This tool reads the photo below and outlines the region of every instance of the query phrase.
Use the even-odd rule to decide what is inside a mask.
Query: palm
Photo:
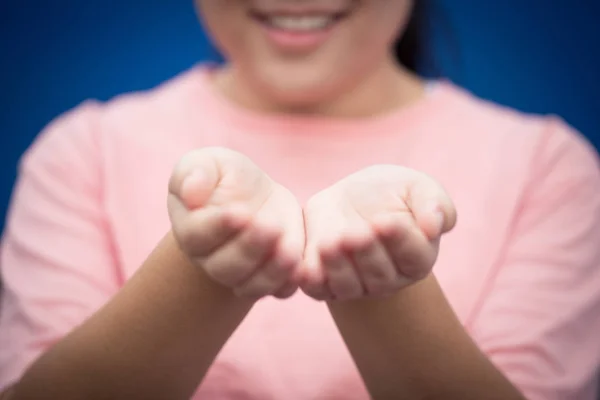
[[[370,222],[382,215],[390,213],[411,213],[407,203],[407,198],[413,182],[421,176],[415,171],[395,166],[382,165],[368,168],[347,177],[332,188],[337,196],[345,200],[347,210],[351,209],[365,220]]]
[[[306,266],[306,292],[316,298],[328,298],[327,290],[336,298],[353,297],[368,294],[385,294],[420,279],[430,271],[437,255],[439,236],[451,228],[454,222],[454,211],[451,203],[441,188],[430,178],[418,172],[402,167],[382,165],[368,168],[349,176],[313,197],[305,210],[307,233]]]
[[[172,177],[170,185],[169,209],[175,234],[185,252],[215,280],[233,289],[240,295],[259,297],[270,293],[283,298],[292,294],[297,286],[293,278],[297,264],[301,259],[304,247],[304,224],[301,208],[292,194],[270,178],[245,156],[231,150],[220,148],[206,148],[189,153],[180,163]]]
[[[246,210],[257,219],[270,226],[281,225],[284,236],[288,235],[297,236],[302,234],[303,219],[300,207],[296,199],[287,189],[271,180],[262,170],[247,157],[226,149],[220,149],[221,153],[217,159],[222,175],[221,179],[208,201],[207,206],[214,206],[219,207],[243,204]]]

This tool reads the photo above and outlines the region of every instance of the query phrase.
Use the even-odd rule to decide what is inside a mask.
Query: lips
[[[271,28],[294,32],[306,32],[324,30],[329,28],[344,17],[347,13],[325,13],[297,14],[275,13],[264,14],[260,13],[254,13],[253,17],[263,24]]]
[[[275,48],[287,53],[306,54],[315,50],[320,47],[332,37],[343,19],[351,14],[347,9],[332,9],[318,8],[280,7],[271,9],[258,9],[250,11],[250,16],[261,26],[268,42]]]
[[[274,15],[263,18],[263,22],[273,28],[289,31],[308,32],[306,31],[322,30],[328,28],[336,21],[336,17],[333,15],[298,15],[294,16],[284,15]]]

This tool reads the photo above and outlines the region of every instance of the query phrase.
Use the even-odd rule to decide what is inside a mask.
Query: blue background
[[[0,216],[7,203],[15,175],[18,158],[42,127],[54,117],[87,98],[107,99],[119,93],[151,87],[202,60],[219,59],[197,21],[191,0],[102,1],[98,0],[64,0],[60,2],[25,0],[0,0]],[[439,72],[483,97],[530,112],[559,114],[590,138],[595,145],[600,146],[600,76],[600,3],[595,1],[504,0],[500,1],[439,0],[433,3],[427,31],[431,46],[431,54],[427,54]]]

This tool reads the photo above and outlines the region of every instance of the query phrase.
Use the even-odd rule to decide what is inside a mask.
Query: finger
[[[306,295],[318,301],[328,301],[336,299],[332,293],[327,285],[327,280],[324,280],[323,283],[309,282],[305,282],[300,285],[301,288]]]
[[[316,257],[306,257],[300,268],[300,286],[305,294],[319,301],[332,300],[334,297],[327,285],[326,277],[321,264],[318,260],[318,254],[315,250]],[[312,250],[310,254],[314,254]]]
[[[258,224],[254,222],[249,224],[244,230],[217,250],[203,261],[203,265],[208,274],[214,279],[223,284],[229,287],[234,287],[240,284],[249,278],[257,267],[270,258],[282,233],[277,228]]]
[[[334,214],[334,219],[327,219],[327,231],[320,225],[323,221],[323,213],[318,211],[319,207],[314,210],[315,200],[314,196],[307,204],[308,212],[304,212],[304,220],[306,236],[306,247],[304,253],[304,259],[300,269],[300,286],[304,293],[316,300],[323,301],[334,300],[334,296],[329,288],[326,275],[318,246],[318,243],[323,241],[322,237],[325,232],[333,232],[338,231],[343,225],[345,221]],[[308,214],[312,217],[307,218]]]
[[[324,245],[320,249],[320,255],[328,286],[335,299],[344,300],[360,297],[364,295],[366,291],[359,277],[351,260],[342,247],[341,242]]]
[[[327,285],[327,281],[320,258],[320,256],[316,248],[311,244],[306,250],[304,260],[300,267],[299,279],[300,285],[304,293],[313,298],[320,301],[332,300],[334,297]]]
[[[290,278],[299,260],[289,254],[277,250],[273,255],[264,265],[260,266],[254,271],[250,277],[234,289],[235,294],[242,297],[262,297],[274,293],[286,283]]]
[[[221,178],[221,172],[217,160],[208,149],[199,149],[184,155],[175,168],[169,183],[169,193],[181,199],[188,209],[192,209],[200,207],[206,203],[217,186]]]
[[[302,279],[302,265],[305,248],[305,244],[306,240],[304,228],[304,220],[301,208],[299,206],[297,218],[290,218],[287,222],[284,236],[281,242],[279,251],[284,254],[293,259],[294,263],[292,271],[290,271],[287,282],[273,293],[273,296],[280,299],[284,299],[292,296],[297,290]]]
[[[297,282],[292,281],[287,283],[275,292],[274,291],[273,296],[279,299],[286,299],[290,297],[295,294],[299,287]]]
[[[251,219],[250,214],[241,208],[233,208],[225,209],[213,207],[190,212],[175,196],[169,195],[168,201],[169,205],[169,213],[173,227],[173,231],[182,249],[192,258],[201,258],[207,256],[244,229]]]
[[[372,294],[381,294],[385,293],[395,286],[398,273],[393,262],[387,252],[386,248],[379,240],[374,232],[370,228],[359,234],[355,234],[344,239],[343,245],[353,261],[357,274],[362,281],[367,293]]]
[[[455,226],[457,217],[456,210],[452,201],[446,192],[439,184],[429,177],[417,180],[408,188],[408,205],[418,225],[425,233],[429,239],[433,239],[449,231]]]
[[[398,272],[409,280],[406,284],[408,284],[415,280],[420,280],[430,273],[437,257],[437,241],[431,242],[415,224],[414,220],[408,214],[402,213],[389,215],[385,220],[379,220],[374,223],[374,227],[392,262]]]
[[[283,211],[279,208],[261,207],[255,219],[266,221],[263,223],[274,226],[281,226],[282,235],[277,244],[276,249],[269,260],[258,268],[249,279],[234,290],[238,295],[253,297],[273,294],[283,287],[286,282],[293,282],[297,284],[296,276],[298,271],[298,266],[302,260],[305,244],[304,224],[302,210],[291,193],[287,192],[279,192],[279,200],[290,205],[296,204],[296,208],[288,208]],[[293,292],[288,295],[285,289],[283,295],[290,296]]]
[[[322,268],[319,253],[313,240],[307,243],[303,256],[303,261],[300,267],[300,278],[304,286],[318,286],[323,284],[325,280],[325,275]]]

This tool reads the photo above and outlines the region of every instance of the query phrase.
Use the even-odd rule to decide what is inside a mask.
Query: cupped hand
[[[345,300],[368,296],[385,296],[422,279],[430,273],[437,257],[441,235],[454,227],[456,220],[456,212],[452,202],[442,187],[427,175],[407,168],[390,165],[380,165],[370,167],[349,176],[311,198],[304,210],[306,230],[306,245],[301,287],[306,294],[320,300]]]
[[[296,291],[298,266],[302,259],[305,244],[304,225],[302,210],[295,198],[289,191],[276,183],[245,156],[225,148],[204,148],[192,152],[183,157],[173,172],[169,185],[168,208],[174,234],[183,252],[212,279],[234,291],[239,296],[255,298],[271,295],[281,298],[289,297]]]

